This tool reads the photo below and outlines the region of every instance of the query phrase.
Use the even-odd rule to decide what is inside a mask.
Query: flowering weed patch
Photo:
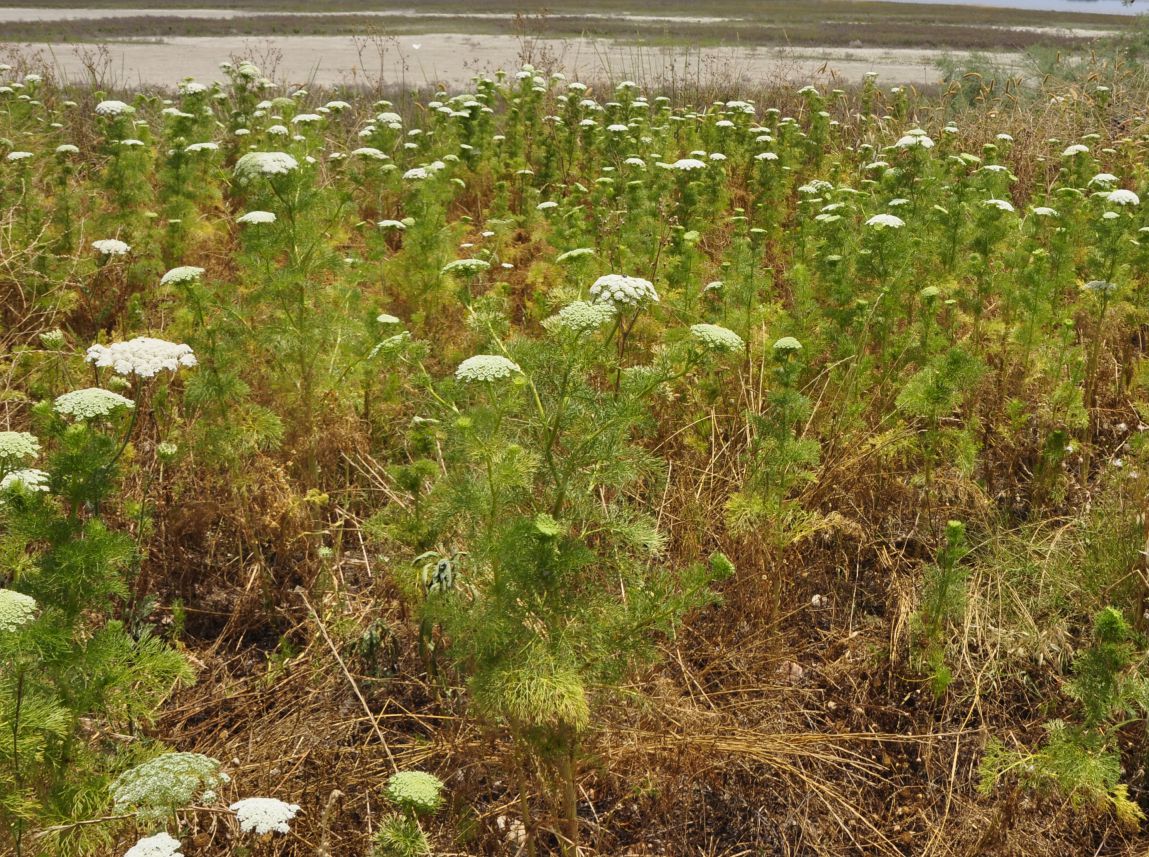
[[[278,86],[248,61],[225,64],[219,82],[182,81],[168,94],[67,91],[22,70],[0,70],[0,384],[0,851],[26,855],[561,853],[933,853],[941,840],[970,855],[1031,846],[1102,854],[1111,840],[1142,848],[1144,717],[1149,709],[1145,337],[1149,314],[1149,126],[1137,111],[1148,88],[1135,74],[1099,68],[1096,83],[961,106],[957,90],[929,97],[867,79],[855,92],[804,88],[689,105],[625,82],[591,86],[528,66],[407,104]],[[1010,815],[1023,794],[1033,818]]]

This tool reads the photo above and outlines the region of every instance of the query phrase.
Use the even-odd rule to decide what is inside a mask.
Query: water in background
[[[1149,11],[1149,2],[1145,0],[1138,0],[1131,5],[1125,5],[1119,0],[891,0],[895,2],[904,2],[994,7],[1044,11],[1131,15]]]

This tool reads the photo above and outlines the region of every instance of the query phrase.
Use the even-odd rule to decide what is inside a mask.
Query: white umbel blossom
[[[1072,157],[1077,155],[1090,153],[1089,147],[1083,144],[1072,144],[1062,151],[1062,157]]]
[[[659,297],[651,282],[641,278],[615,274],[609,274],[598,278],[588,291],[597,303],[609,303],[615,306],[637,307],[650,302],[659,302]]]
[[[377,222],[377,227],[382,230],[391,230],[404,231],[408,228],[406,224],[399,220],[392,219],[388,219]]]
[[[378,149],[373,147],[361,147],[354,150],[350,153],[353,157],[361,157],[373,160],[382,161],[390,160],[389,156]]]
[[[1139,205],[1140,199],[1136,193],[1127,189],[1117,189],[1110,192],[1106,198],[1109,203],[1124,206],[1134,206]]]
[[[35,599],[30,596],[9,589],[0,589],[0,633],[14,631],[34,619],[37,605]]]
[[[56,154],[64,155],[73,154],[79,154],[79,148],[73,144],[64,143],[57,146],[55,150]]]
[[[123,241],[116,239],[101,239],[92,242],[91,247],[104,256],[111,257],[115,257],[127,255],[131,250],[131,246]]]
[[[884,229],[888,228],[895,229],[899,229],[905,226],[905,222],[901,218],[891,214],[885,213],[879,213],[871,217],[867,220],[865,225],[877,229]]]
[[[16,162],[33,158],[33,152],[23,151],[11,151],[4,159],[9,162]]]
[[[205,271],[202,267],[190,266],[182,266],[171,269],[161,277],[160,285],[178,284],[195,282],[201,279]]]
[[[458,259],[449,263],[441,269],[441,275],[448,275],[457,274],[464,276],[474,276],[487,270],[490,268],[490,263],[483,259],[471,258],[466,259]]]
[[[1004,212],[1014,212],[1015,210],[1014,206],[1009,201],[1001,199],[992,198],[984,201],[983,204],[988,207],[993,207]]]
[[[134,811],[138,817],[147,822],[161,821],[175,811],[183,809],[200,801],[209,803],[217,799],[217,790],[231,779],[220,771],[220,763],[213,758],[202,754],[187,752],[167,752],[148,760],[121,773],[109,787],[116,813]]]
[[[289,823],[301,808],[296,804],[290,804],[275,798],[265,798],[255,797],[240,800],[230,805],[229,809],[235,813],[242,832],[253,832],[260,835],[276,832],[285,833],[289,831]]]
[[[181,843],[165,832],[161,832],[152,836],[142,838],[124,854],[124,857],[184,857],[180,851]]]
[[[40,448],[38,439],[30,433],[21,431],[0,431],[0,464],[9,464],[13,462],[33,459],[39,454]]]
[[[299,168],[298,161],[289,154],[281,152],[249,152],[237,160],[234,170],[236,177],[242,182],[250,181],[261,176],[277,176],[290,174]]]
[[[1056,209],[1045,206],[1038,206],[1033,209],[1034,214],[1040,217],[1058,217],[1059,213]]]
[[[666,168],[684,172],[690,172],[705,169],[707,165],[706,162],[695,158],[682,158],[672,163],[664,165]]]
[[[122,101],[116,100],[105,100],[98,103],[94,111],[99,115],[109,117],[114,117],[122,115],[134,113],[136,109]]]
[[[122,407],[130,409],[135,408],[135,402],[114,392],[100,388],[92,387],[69,392],[57,397],[53,405],[53,410],[60,415],[73,417],[77,419],[88,419],[105,417]]]
[[[744,340],[736,333],[722,326],[706,323],[699,323],[691,326],[690,331],[693,338],[709,349],[721,352],[735,352],[742,351],[745,346]]]
[[[928,150],[933,148],[935,144],[933,140],[923,132],[919,130],[915,130],[908,133],[899,139],[896,144],[896,148],[905,149],[920,148]]]
[[[0,479],[0,491],[18,487],[30,492],[44,492],[48,490],[49,474],[42,470],[31,468],[11,471]]]
[[[557,314],[548,319],[543,323],[550,329],[563,329],[579,334],[585,334],[596,330],[615,318],[616,312],[614,305],[609,303],[594,303],[586,301],[576,301],[560,309]]]
[[[245,225],[261,225],[272,224],[276,222],[277,218],[273,212],[257,210],[246,213],[238,217],[236,222]]]
[[[191,347],[186,344],[178,344],[152,337],[138,337],[125,342],[118,342],[108,346],[95,344],[88,349],[85,360],[99,367],[111,367],[118,375],[134,375],[150,379],[163,370],[174,372],[181,366],[190,367],[197,365],[197,360]]]
[[[465,382],[488,382],[505,379],[521,371],[520,367],[514,362],[500,355],[475,355],[464,360],[457,368],[455,374],[456,379]]]

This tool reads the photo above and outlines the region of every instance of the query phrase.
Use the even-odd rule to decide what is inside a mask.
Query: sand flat
[[[399,37],[373,42],[349,36],[187,37],[107,43],[108,73],[116,85],[171,86],[186,76],[205,81],[220,79],[219,62],[247,57],[259,62],[277,82],[333,84],[387,84],[407,87],[442,86],[459,90],[477,73],[517,68],[524,56],[542,67],[551,60],[569,76],[588,79],[633,79],[640,82],[695,81],[737,79],[764,83],[792,79],[835,79],[858,81],[866,72],[875,71],[885,83],[931,84],[941,79],[935,62],[940,52],[926,49],[731,47],[697,48],[638,46],[598,39],[530,40],[528,44],[513,36],[477,36],[446,33]],[[93,45],[18,45],[0,42],[0,51],[15,49],[51,64],[59,78],[85,80],[84,56],[92,51]],[[994,54],[1001,66],[1019,68],[1024,58],[1015,52]]]

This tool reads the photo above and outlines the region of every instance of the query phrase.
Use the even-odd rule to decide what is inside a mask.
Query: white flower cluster
[[[99,367],[110,367],[119,375],[135,375],[149,379],[163,370],[176,371],[180,366],[193,367],[198,363],[190,346],[151,337],[138,337],[129,341],[115,343],[110,346],[95,344],[88,349],[85,360]]]
[[[902,149],[920,148],[928,150],[933,148],[935,144],[933,140],[921,129],[912,129],[897,141],[896,147]]]
[[[135,108],[122,101],[116,100],[105,100],[98,103],[95,109],[97,115],[109,117],[116,117],[121,115],[130,114],[135,112]]]
[[[1116,205],[1127,206],[1134,206],[1139,205],[1140,199],[1136,193],[1127,189],[1115,189],[1108,194],[1106,198],[1108,202]]]
[[[521,372],[520,367],[514,362],[500,355],[484,355],[471,356],[464,360],[457,368],[455,374],[456,379],[465,382],[489,382],[507,378],[516,373]]]
[[[32,597],[12,590],[0,589],[0,633],[14,631],[34,619],[37,603]]]
[[[17,431],[0,431],[0,464],[9,464],[13,462],[33,459],[39,454],[40,448],[38,439],[33,435],[27,432]]]
[[[662,165],[669,169],[685,172],[690,172],[705,169],[707,165],[704,161],[694,158],[683,158],[672,163]]]
[[[78,419],[89,419],[105,417],[122,407],[130,409],[135,407],[134,402],[121,395],[105,389],[92,387],[69,392],[58,397],[54,402],[53,408],[56,413]]]
[[[1014,212],[1015,210],[1014,206],[1009,201],[995,198],[984,200],[983,205],[988,207],[992,207],[1004,212]]]
[[[795,338],[791,336],[780,337],[773,345],[774,352],[784,355],[794,353],[802,349],[801,343]]]
[[[127,255],[131,250],[131,246],[121,240],[115,239],[101,239],[92,242],[91,247],[101,254],[108,257],[114,257]]]
[[[186,752],[168,752],[142,763],[120,774],[111,784],[110,789],[116,813],[133,810],[145,821],[160,821],[172,812],[192,805],[197,801],[210,802],[216,799],[218,789],[229,781],[229,777],[220,771],[220,763],[209,756]]]
[[[298,169],[299,165],[298,161],[289,154],[281,152],[249,152],[238,159],[234,169],[235,176],[241,183],[250,181],[261,176],[273,176],[286,175]]]
[[[205,272],[202,267],[190,266],[182,266],[171,269],[161,277],[161,285],[188,283],[194,282],[200,280]]]
[[[475,258],[469,258],[467,259],[458,259],[451,262],[442,268],[441,273],[443,275],[458,274],[464,276],[474,276],[490,268],[490,263],[484,260]]]
[[[899,229],[905,226],[905,222],[900,218],[894,215],[885,213],[880,213],[873,216],[866,221],[866,225],[878,229],[887,229],[885,228]]]
[[[18,486],[23,489],[30,492],[44,492],[48,491],[49,474],[42,470],[31,468],[29,469],[19,469],[9,472],[0,479],[0,491],[4,491]]]
[[[563,329],[580,335],[593,332],[616,317],[616,311],[614,305],[610,303],[594,303],[587,301],[576,301],[560,309],[558,313],[545,321],[546,326],[551,329]]]
[[[691,325],[690,331],[693,338],[697,340],[705,347],[715,351],[730,353],[742,351],[745,347],[745,343],[742,337],[727,328],[718,325],[705,323]]]
[[[247,225],[262,225],[276,223],[277,216],[272,212],[257,210],[246,213],[237,218],[237,223]]]
[[[181,843],[165,832],[161,832],[152,836],[142,838],[124,854],[124,857],[184,857],[180,851]]]
[[[255,797],[240,800],[230,805],[229,809],[236,814],[242,832],[253,832],[260,835],[276,832],[285,833],[289,831],[289,822],[293,819],[300,808],[297,804],[290,804],[275,798],[265,798]]]
[[[641,278],[615,274],[609,274],[598,278],[588,291],[597,303],[610,303],[617,308],[621,306],[634,307],[642,306],[648,302],[659,302],[659,297],[651,282]]]

